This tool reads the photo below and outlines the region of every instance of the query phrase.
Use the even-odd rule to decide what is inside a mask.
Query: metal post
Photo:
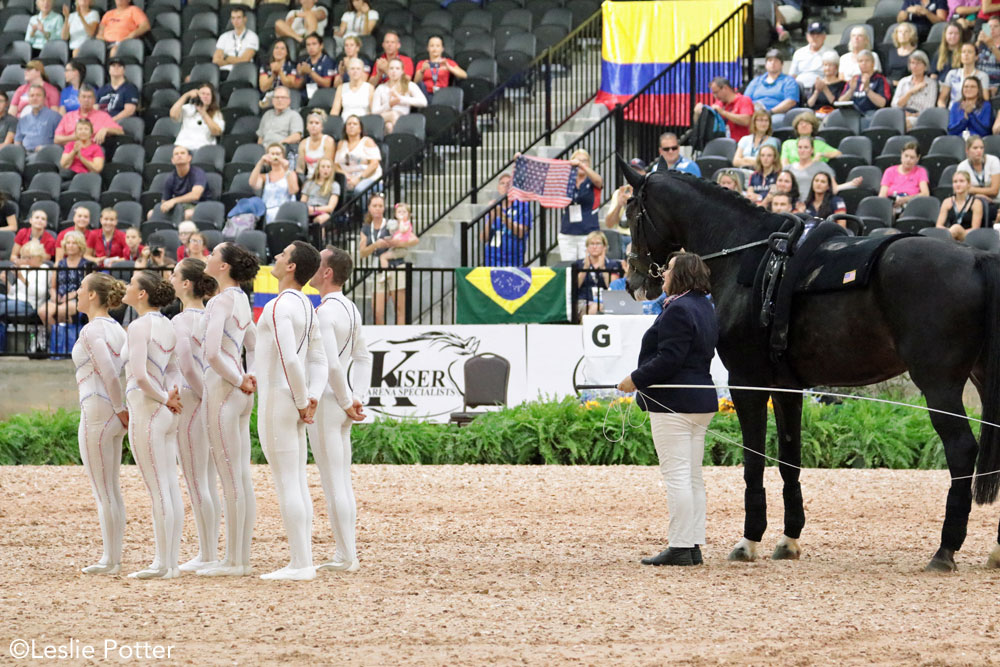
[[[472,223],[462,221],[460,226],[461,232],[461,267],[468,267],[472,265],[469,262],[469,240],[468,242],[469,229],[472,225]]]
[[[548,250],[546,210],[544,207],[539,207],[539,220],[536,226],[539,236],[539,240],[540,256],[539,260],[542,267],[547,265]]]
[[[625,159],[625,139],[624,116],[624,111],[621,104],[617,104],[613,110],[614,118],[614,153],[620,155]],[[614,180],[616,189],[622,185],[622,175],[619,169],[613,167],[612,171],[615,175]]]
[[[552,91],[552,59],[551,55],[552,49],[550,48],[546,50],[546,57],[543,65],[545,69],[545,110],[546,116],[545,123],[545,143],[548,147],[552,145],[553,114]]]
[[[689,126],[693,126],[697,91],[697,76],[696,72],[697,60],[697,45],[691,43],[689,50]]]
[[[478,128],[478,109],[474,106],[471,115],[471,126],[468,130],[471,147],[470,152],[470,158],[471,162],[470,175],[471,203],[475,204],[478,203],[478,145],[479,141]]]
[[[405,324],[412,323],[412,302],[411,295],[415,286],[413,280],[413,266],[412,262],[405,262],[405,272],[406,288],[404,291],[405,315]],[[389,303],[387,298],[386,303]]]

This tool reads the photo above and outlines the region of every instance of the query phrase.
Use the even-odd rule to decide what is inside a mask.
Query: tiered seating
[[[182,93],[208,80],[219,89],[226,129],[218,145],[199,150],[193,162],[208,172],[212,189],[220,195],[220,203],[201,209],[197,222],[202,229],[220,228],[224,220],[220,211],[228,210],[238,198],[252,194],[246,180],[261,151],[255,135],[261,114],[257,77],[258,63],[240,63],[226,74],[211,62],[219,35],[230,29],[230,7],[215,0],[138,0],[134,3],[145,11],[153,30],[142,38],[120,43],[117,54],[125,63],[125,78],[142,91],[138,114],[122,123],[126,135],[105,142],[106,165],[102,176],[79,175],[62,188],[58,174],[59,147],[27,158],[18,146],[0,149],[0,187],[19,208],[19,219],[25,222],[32,206],[47,201],[53,232],[66,225],[74,205],[87,205],[97,226],[99,206],[121,206],[120,217],[132,224],[142,224],[144,237],[177,223],[174,216],[156,216],[147,224],[145,215],[159,200],[163,181],[170,170],[170,149],[180,126],[169,118],[169,110]],[[373,35],[363,37],[362,53],[373,59],[380,53],[383,35],[390,29],[400,32],[402,51],[417,61],[426,58],[426,42],[431,35],[442,36],[447,54],[469,71],[469,78],[432,96],[425,111],[402,118],[387,137],[380,116],[364,117],[365,131],[381,144],[384,164],[409,164],[422,147],[428,128],[450,124],[466,107],[484,99],[499,83],[521,70],[543,50],[565,38],[571,30],[600,9],[599,0],[495,0],[483,3],[458,1],[443,9],[435,2],[415,0],[407,5],[393,0],[376,5],[381,17]],[[11,0],[0,11],[0,89],[10,92],[24,83],[23,67],[31,58],[31,50],[23,39],[28,17],[36,11],[31,1]],[[262,42],[257,58],[266,58],[275,39],[274,23],[289,11],[281,4],[261,4],[247,12],[248,28],[256,32]],[[108,54],[104,42],[87,39],[75,59],[86,65],[85,81],[99,87],[105,83]],[[39,56],[53,85],[65,86],[64,68],[71,55],[65,42],[56,40],[46,45]],[[329,14],[325,51],[336,60],[339,55],[331,35],[348,3],[319,0]],[[293,106],[305,116],[310,108],[331,108],[335,90],[321,88],[304,107],[298,94],[292,96]],[[324,131],[339,139],[342,134],[342,119],[330,117]],[[286,39],[293,62],[302,49],[291,40]],[[113,4],[107,0],[95,0],[94,7],[103,13]],[[284,237],[268,233],[269,243]]]

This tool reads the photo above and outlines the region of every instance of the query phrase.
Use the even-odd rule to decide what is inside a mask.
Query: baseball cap
[[[632,168],[645,171],[647,167],[646,163],[640,158],[634,158],[628,163]]]
[[[828,31],[827,27],[820,21],[814,21],[809,24],[806,31],[807,33],[820,34],[818,33],[826,34]]]
[[[114,57],[109,59],[108,59],[107,63],[109,67],[113,65],[119,65],[124,66],[124,61],[120,58]]]
[[[784,60],[782,53],[779,49],[769,49],[765,55],[765,59],[776,58],[783,62]]]

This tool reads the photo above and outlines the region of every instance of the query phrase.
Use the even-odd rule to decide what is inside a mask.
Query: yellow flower
[[[602,405],[598,401],[594,400],[589,400],[584,403],[584,407],[588,410],[594,408],[598,408]]]

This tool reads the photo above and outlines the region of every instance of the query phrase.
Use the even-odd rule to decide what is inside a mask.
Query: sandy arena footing
[[[768,560],[781,529],[780,481],[776,469],[767,470],[770,526],[756,564],[725,562],[743,527],[741,468],[706,469],[709,509],[705,567],[652,569],[637,562],[664,547],[668,513],[657,469],[647,467],[355,466],[361,570],[355,574],[321,571],[313,582],[268,582],[255,577],[208,579],[185,573],[180,579],[144,581],[79,573],[101,555],[96,508],[82,467],[2,467],[0,475],[0,662],[17,662],[24,649],[69,651],[67,664],[133,657],[161,664],[289,663],[354,665],[441,664],[685,664],[796,665],[833,664],[1000,665],[1000,571],[984,568],[997,534],[998,506],[974,508],[957,575],[931,575],[921,571],[937,547],[948,479],[946,471],[806,470],[802,478],[807,517],[800,562]],[[286,564],[287,547],[268,468],[253,470],[259,511],[252,556],[256,575]],[[122,574],[147,566],[153,552],[148,496],[136,467],[126,466],[122,474],[128,517]],[[314,558],[318,564],[333,557],[333,543],[316,469],[308,471],[315,505]],[[181,562],[197,554],[195,530],[188,505]]]

